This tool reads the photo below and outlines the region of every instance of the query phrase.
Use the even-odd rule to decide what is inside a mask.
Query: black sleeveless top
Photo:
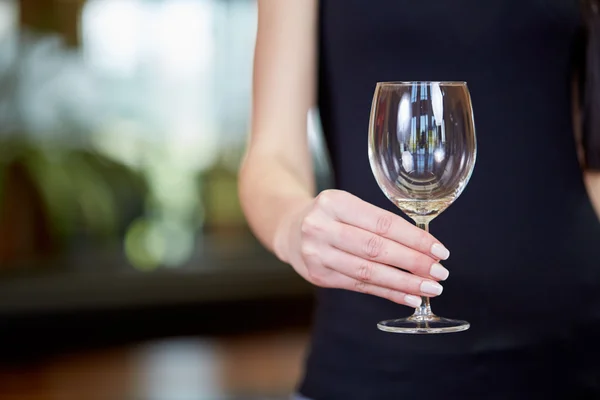
[[[451,258],[443,264],[451,271],[442,296],[431,301],[434,312],[449,318],[467,319],[472,328],[464,333],[415,336],[379,332],[375,326],[379,320],[409,316],[412,310],[383,299],[342,290],[319,289],[313,336],[300,393],[312,398],[376,399],[401,398],[401,394],[415,395],[436,386],[440,376],[429,376],[427,370],[467,375],[476,380],[486,361],[474,363],[496,353],[511,360],[511,353],[578,338],[582,328],[600,321],[600,224],[586,192],[576,154],[572,124],[570,87],[575,45],[581,19],[577,0],[320,0],[319,108],[334,170],[336,187],[401,215],[376,184],[367,158],[367,131],[373,92],[377,81],[418,80],[467,80],[472,97],[478,142],[478,159],[473,176],[462,196],[430,225],[431,232],[451,250]],[[515,366],[514,374],[524,373]]]

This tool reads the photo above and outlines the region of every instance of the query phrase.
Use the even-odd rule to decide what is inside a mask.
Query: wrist
[[[282,216],[275,230],[272,245],[273,251],[280,260],[286,263],[290,263],[292,258],[290,253],[292,249],[295,235],[300,235],[300,229],[299,227],[301,216],[306,208],[313,199],[299,199],[289,203],[286,211]]]

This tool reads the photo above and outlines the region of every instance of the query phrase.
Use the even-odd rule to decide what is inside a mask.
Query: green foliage
[[[126,227],[130,218],[127,211],[142,203],[146,190],[144,179],[136,172],[101,155],[85,149],[71,149],[57,145],[14,140],[4,140],[0,146],[0,176],[4,175],[6,166],[12,161],[21,161],[31,174],[44,200],[55,233],[63,239],[82,232],[98,239],[115,239]],[[0,188],[0,202],[3,194]]]

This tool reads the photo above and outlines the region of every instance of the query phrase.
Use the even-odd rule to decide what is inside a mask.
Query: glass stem
[[[433,316],[430,304],[430,297],[421,296],[422,303],[421,303],[420,307],[416,308],[413,317],[420,317]],[[429,232],[429,221],[425,222],[418,222],[416,226],[428,232]]]

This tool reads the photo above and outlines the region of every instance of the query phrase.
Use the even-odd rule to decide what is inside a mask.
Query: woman
[[[255,58],[253,131],[240,177],[241,200],[249,223],[262,243],[319,289],[313,337],[299,394],[312,399],[479,398],[598,398],[600,377],[595,336],[600,333],[600,225],[591,200],[600,205],[599,178],[580,171],[571,114],[572,49],[580,21],[578,2],[563,0],[427,0],[418,2],[405,0],[259,0],[259,21]],[[375,82],[398,80],[467,80],[472,95],[478,138],[478,161],[471,181],[459,200],[432,223],[433,236],[417,229],[386,199],[373,178],[367,158],[367,127]],[[433,306],[439,315],[469,320],[472,328],[464,333],[416,336],[387,334],[376,329],[376,322],[409,314],[421,295],[435,297],[444,294]],[[306,132],[306,111],[318,105],[336,177],[336,189],[316,194]]]

